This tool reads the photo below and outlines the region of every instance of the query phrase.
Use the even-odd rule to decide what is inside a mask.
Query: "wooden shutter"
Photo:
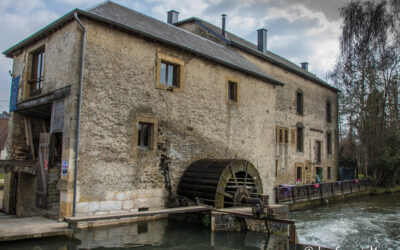
[[[36,203],[37,207],[43,208],[47,208],[47,180],[48,172],[49,154],[50,134],[48,133],[40,133],[39,146],[39,168],[37,180],[36,199]]]

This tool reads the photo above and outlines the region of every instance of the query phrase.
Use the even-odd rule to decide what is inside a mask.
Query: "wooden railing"
[[[276,203],[294,203],[303,201],[327,198],[354,193],[356,193],[367,190],[372,186],[371,180],[367,179],[361,179],[357,180],[352,180],[332,182],[327,182],[314,184],[300,185],[296,185],[284,187],[275,187],[275,199]]]

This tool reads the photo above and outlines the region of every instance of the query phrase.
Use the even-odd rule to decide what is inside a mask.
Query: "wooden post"
[[[298,239],[296,231],[296,228],[294,224],[292,225],[290,225],[289,228],[289,242],[293,243],[298,244]]]

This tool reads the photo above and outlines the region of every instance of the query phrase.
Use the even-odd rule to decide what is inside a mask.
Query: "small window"
[[[279,176],[278,175],[278,170],[279,162],[280,161],[276,160],[275,165],[275,177]]]
[[[295,172],[297,172],[296,176],[296,180],[297,182],[301,182],[302,180],[302,167],[297,167],[297,171]]]
[[[229,102],[233,102],[237,103],[237,98],[238,94],[237,87],[237,83],[232,81],[228,81],[228,98]]]
[[[183,79],[184,75],[184,61],[176,57],[158,52],[157,55],[157,67],[156,84],[156,88],[165,90],[169,90],[175,92],[183,92],[183,87],[184,83]]]
[[[297,93],[296,91],[296,96],[297,110],[297,114],[298,114],[302,115],[303,113],[303,93],[298,91]]]
[[[331,104],[328,100],[326,103],[326,117],[328,123],[329,121],[329,124],[332,120],[331,105]]]
[[[282,143],[283,141],[283,129],[279,129],[279,142]]]
[[[139,122],[138,129],[138,147],[144,149],[150,149],[151,147],[153,124],[149,123]]]
[[[321,163],[321,143],[320,141],[316,141],[316,161],[317,163]]]
[[[301,127],[297,127],[297,151],[299,152],[303,152],[303,128]]]
[[[161,62],[160,79],[160,83],[171,87],[179,87],[178,77],[179,73],[179,67],[180,66],[169,63],[163,61]]]
[[[289,130],[287,129],[285,129],[285,143],[289,143]]]
[[[331,180],[330,179],[332,178],[332,174],[331,167],[328,167],[327,170],[327,179]]]
[[[29,81],[30,89],[30,96],[34,96],[38,95],[42,93],[42,91],[44,80],[44,63],[45,51],[44,47],[43,47],[38,50],[32,53],[32,63],[31,76]]]
[[[331,133],[328,132],[327,135],[327,154],[330,154],[328,155],[332,154],[332,147],[331,143],[332,145]]]

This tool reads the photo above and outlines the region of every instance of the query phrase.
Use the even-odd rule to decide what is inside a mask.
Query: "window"
[[[168,55],[161,53],[157,53],[157,69],[156,84],[156,88],[167,90],[170,90],[176,92],[183,91],[183,86],[184,66],[184,62],[178,58]]]
[[[330,179],[332,178],[332,174],[331,167],[328,167],[327,170],[327,179],[331,180]]]
[[[289,130],[287,129],[285,129],[285,143],[289,143]]]
[[[332,147],[331,142],[332,144],[331,139],[331,133],[328,132],[327,135],[327,154],[330,154],[328,155],[332,154]]]
[[[320,141],[316,141],[316,161],[317,163],[321,163],[321,143]]]
[[[152,131],[153,129],[153,124],[149,123],[139,122],[138,129],[138,147],[140,148],[149,149],[149,148],[151,144]]]
[[[228,81],[228,98],[230,102],[237,102],[237,84],[236,82]]]
[[[226,80],[226,100],[227,104],[233,104],[238,105],[240,100],[240,96],[239,81],[236,79],[229,77],[227,77]]]
[[[331,104],[330,101],[327,101],[326,104],[326,119],[328,123],[329,121],[329,124],[332,120],[331,108]]]
[[[297,167],[296,170],[297,168],[296,173],[297,173],[296,176],[296,180],[297,182],[301,182],[302,180],[302,167]]]
[[[30,80],[28,81],[30,86],[29,88],[30,90],[30,96],[34,96],[38,95],[42,93],[43,84],[44,80],[44,60],[45,52],[44,47],[42,47],[32,53],[32,66]]]
[[[297,151],[299,152],[303,152],[303,127],[297,127]]]
[[[161,62],[160,82],[162,84],[167,85],[173,87],[179,87],[178,80],[178,73],[179,69],[177,68],[180,66],[175,65],[165,62]]]
[[[283,141],[283,129],[279,129],[279,142],[282,143]]]
[[[276,160],[275,165],[275,177],[279,176],[278,175],[278,170],[279,162],[280,161]]]
[[[152,151],[156,152],[157,146],[156,148],[156,143],[158,130],[157,119],[153,116],[149,114],[142,114],[136,117],[134,139],[134,153],[139,152],[136,150],[140,150],[141,152]]]
[[[296,93],[297,112],[297,114],[298,114],[302,115],[303,113],[303,93],[298,91]]]

